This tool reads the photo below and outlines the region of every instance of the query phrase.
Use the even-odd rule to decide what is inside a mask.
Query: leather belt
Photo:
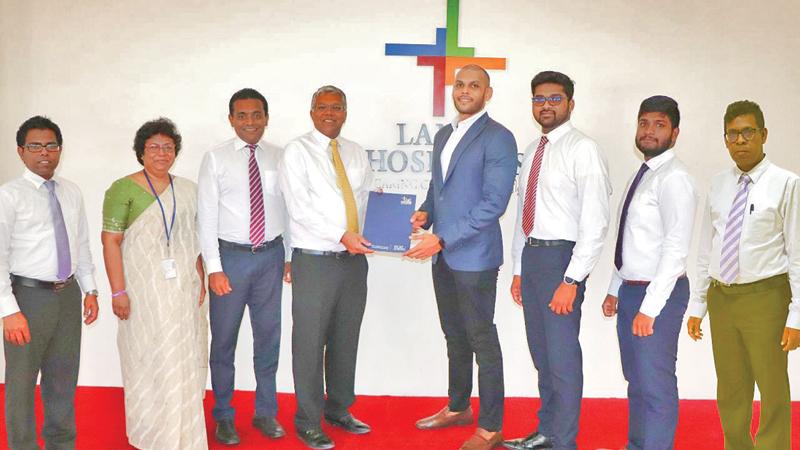
[[[645,286],[649,285],[652,281],[642,280],[624,280],[621,282],[625,285],[638,286]],[[679,277],[678,277],[676,281],[688,278],[685,274]]]
[[[218,239],[220,248],[243,251],[247,251],[252,253],[256,253],[268,250],[282,243],[284,238],[280,235],[270,241],[265,242],[258,246],[254,247],[249,244],[241,244],[223,240],[222,239]]]
[[[65,280],[56,282],[46,281],[11,274],[10,277],[12,285],[14,284],[26,287],[51,290],[55,292],[58,292],[69,286],[74,280],[74,276],[71,276]]]
[[[769,289],[782,286],[788,284],[788,275],[784,273],[760,280],[748,283],[734,284],[727,284],[719,280],[712,278],[710,283],[712,287],[719,288],[724,292],[742,294],[758,292],[762,290]]]
[[[350,257],[357,256],[357,254],[352,254],[347,251],[325,251],[309,249],[299,248],[294,248],[293,250],[298,253],[317,256],[332,256],[338,259]]]
[[[575,242],[567,240],[544,240],[528,237],[525,242],[526,246],[537,247],[555,247],[570,246],[575,244]]]

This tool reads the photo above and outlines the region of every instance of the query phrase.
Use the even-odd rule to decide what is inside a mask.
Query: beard
[[[658,143],[660,144],[653,148],[644,148],[637,139],[635,143],[638,150],[645,156],[649,158],[653,158],[658,156],[662,154],[671,148],[671,142]]]

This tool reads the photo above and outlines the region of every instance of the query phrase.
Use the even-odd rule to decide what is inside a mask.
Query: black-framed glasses
[[[539,95],[532,97],[532,101],[535,106],[543,106],[546,102],[552,106],[556,106],[560,104],[565,97],[559,94],[558,94],[547,97]]]
[[[750,141],[761,128],[752,128],[748,127],[741,130],[731,129],[726,131],[724,135],[727,142],[732,143],[736,142],[741,134],[745,141]]]
[[[45,150],[49,153],[53,153],[61,151],[61,146],[57,143],[53,142],[45,144],[39,143],[28,143],[23,146],[26,150],[35,153],[39,153]]]

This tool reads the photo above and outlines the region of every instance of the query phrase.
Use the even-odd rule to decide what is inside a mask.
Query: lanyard
[[[171,223],[168,228],[167,225],[166,216],[163,205],[145,169],[143,172],[151,190],[157,201],[161,210],[164,227],[167,239],[167,245],[169,248],[171,232],[173,230],[176,214],[176,201],[174,188],[173,181],[173,177],[169,175],[172,194],[173,200],[173,208],[171,220]]]

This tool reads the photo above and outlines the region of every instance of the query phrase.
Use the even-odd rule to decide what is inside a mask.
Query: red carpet
[[[373,427],[373,432],[367,435],[355,436],[325,425],[325,429],[335,442],[337,449],[368,450],[418,449],[455,450],[473,432],[471,427],[424,432],[416,430],[413,424],[420,417],[436,412],[446,401],[441,398],[360,396],[352,409],[353,413]],[[131,449],[125,436],[123,394],[121,388],[102,388],[80,387],[76,397],[76,411],[78,426],[77,449],[82,450],[106,450]],[[249,425],[253,412],[253,392],[237,392],[234,401],[237,411],[237,424],[242,444],[235,447],[218,446],[213,439],[213,421],[210,414],[212,395],[210,390],[205,403],[210,449],[234,448],[239,449],[269,448],[291,450],[307,448],[293,436],[294,395],[279,394],[280,410],[278,420],[287,428],[288,436],[273,442],[262,436]],[[578,445],[579,449],[618,448],[625,443],[627,414],[625,399],[584,399]],[[714,401],[683,400],[681,404],[680,419],[675,448],[679,450],[709,450],[722,449],[722,435]],[[510,398],[506,400],[504,435],[510,438],[525,435],[533,429],[533,413],[538,407],[538,399]],[[793,450],[800,450],[800,403],[794,404]],[[6,436],[4,412],[0,409],[0,448],[6,449]],[[37,399],[37,414],[40,427],[42,419],[41,405]],[[4,386],[0,384],[0,403],[4,397]],[[477,401],[473,401],[473,408],[477,408]]]

